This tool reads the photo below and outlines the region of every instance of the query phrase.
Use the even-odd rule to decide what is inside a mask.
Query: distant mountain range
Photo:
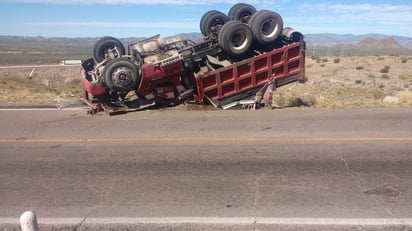
[[[316,42],[320,45],[327,46],[333,46],[341,44],[350,44],[354,45],[366,39],[370,39],[381,40],[389,38],[392,38],[401,45],[410,49],[412,49],[412,38],[399,36],[391,36],[380,34],[366,34],[362,35],[344,34],[306,34],[305,39],[310,43]]]
[[[412,55],[412,38],[406,37],[377,34],[354,35],[350,34],[306,34],[305,39],[307,46],[308,52],[319,55],[355,55],[359,54],[370,55],[388,54],[401,55]],[[0,36],[0,49],[4,50],[21,48],[73,48],[77,49],[82,48],[86,48],[91,49],[96,41],[100,38],[96,37],[92,38],[73,38],[45,37],[39,36],[35,37],[19,36]],[[200,33],[179,34],[179,35],[195,42],[201,42],[203,37]],[[128,44],[144,39],[145,38],[119,38],[123,43]]]
[[[342,54],[353,55],[363,54],[364,55],[377,55],[381,54],[394,55],[412,55],[412,38],[397,36],[391,36],[379,34],[351,35],[353,34],[306,34],[305,39],[309,52],[327,54],[336,55]]]

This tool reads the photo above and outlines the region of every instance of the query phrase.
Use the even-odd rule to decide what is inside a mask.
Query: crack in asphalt
[[[81,230],[82,225],[86,222],[86,221],[94,212],[95,211],[99,208],[100,208],[100,205],[97,205],[92,208],[91,209],[76,226],[74,226],[73,230]],[[113,180],[109,185],[107,190],[105,192],[101,197],[100,203],[101,205],[104,200],[105,202],[106,197],[112,192],[115,187],[114,188],[116,181],[117,180]]]
[[[91,213],[88,214],[81,220],[79,224],[75,226],[73,230],[80,230],[82,225],[83,225],[83,224],[87,219]]]
[[[389,208],[385,206],[378,200],[377,195],[376,193],[367,193],[370,192],[375,192],[372,190],[367,188],[366,186],[369,182],[363,178],[359,173],[354,170],[350,168],[348,161],[345,158],[343,154],[342,153],[341,158],[347,171],[352,177],[357,179],[357,183],[356,184],[359,190],[363,193],[370,196],[369,198],[370,198],[389,215],[394,218],[398,218],[397,217],[390,208]],[[400,191],[399,194],[400,196]]]
[[[342,153],[341,158],[347,171],[352,177],[357,179],[357,181],[356,185],[359,189],[361,191],[365,191],[363,190],[367,187],[362,185],[367,185],[367,181],[357,172],[351,169],[348,162],[345,158],[343,154]]]

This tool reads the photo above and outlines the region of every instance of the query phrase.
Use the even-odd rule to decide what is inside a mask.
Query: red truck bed
[[[200,77],[196,78],[197,92],[197,101],[202,102],[205,97],[218,103],[233,101],[234,96],[237,100],[241,99],[243,92],[250,96],[250,91],[257,91],[269,83],[273,84],[274,88],[296,81],[302,82],[306,81],[305,72],[305,54],[304,41],[297,42],[239,62],[231,65],[213,70]]]

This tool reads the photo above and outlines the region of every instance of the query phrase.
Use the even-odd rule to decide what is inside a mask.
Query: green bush
[[[399,78],[400,79],[407,82],[412,84],[412,75],[400,75],[398,76]]]
[[[386,66],[379,71],[382,73],[389,73],[390,69],[390,66]]]

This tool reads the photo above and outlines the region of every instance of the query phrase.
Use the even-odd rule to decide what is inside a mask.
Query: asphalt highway
[[[144,111],[108,117],[104,112],[91,117],[84,110],[0,110],[0,228],[18,228],[18,216],[28,209],[35,212],[43,229],[63,228],[92,229],[193,230],[344,230],[351,229],[374,230],[412,230],[412,109],[374,109],[328,110],[300,109],[243,111],[230,110],[186,111],[173,109]]]

